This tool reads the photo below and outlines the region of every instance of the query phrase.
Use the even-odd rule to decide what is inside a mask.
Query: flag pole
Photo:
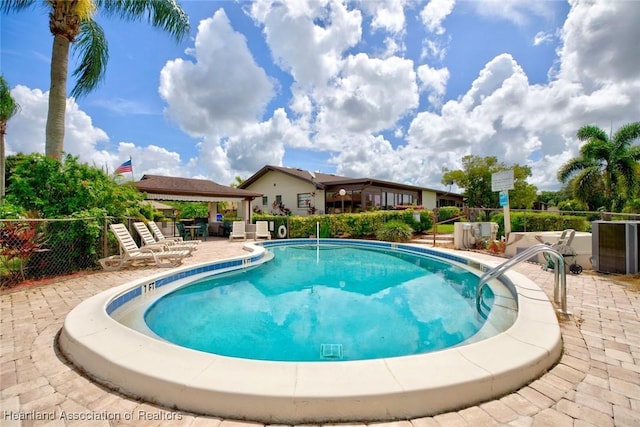
[[[131,156],[130,156],[131,172],[132,177],[132,181],[135,181],[133,169],[132,160]]]

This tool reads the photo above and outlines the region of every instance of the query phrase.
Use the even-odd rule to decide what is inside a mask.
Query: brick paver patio
[[[514,426],[640,426],[640,293],[599,274],[567,275],[568,307],[573,316],[560,322],[565,350],[560,362],[546,374],[523,388],[501,398],[457,411],[426,418],[385,423],[366,423],[382,427],[479,426],[509,425]],[[159,407],[132,399],[94,384],[77,371],[57,352],[56,339],[67,313],[81,301],[115,285],[152,274],[159,269],[149,267],[113,272],[100,272],[62,280],[37,287],[3,293],[0,297],[0,426],[62,425],[121,426],[182,426],[261,427],[262,424],[200,416]],[[196,263],[206,259],[223,258],[242,253],[242,243],[215,240],[202,243],[201,248],[185,263]],[[523,263],[514,268],[540,285],[551,299],[553,292],[553,272],[543,271],[538,265]]]

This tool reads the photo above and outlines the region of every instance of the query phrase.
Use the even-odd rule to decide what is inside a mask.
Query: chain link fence
[[[108,217],[104,218],[35,219],[0,219],[0,288],[12,287],[21,282],[65,275],[80,271],[99,269],[99,259],[118,253],[118,246],[113,234],[108,232],[109,223],[124,222],[132,232],[131,223],[133,219]],[[138,237],[133,231],[132,236]]]

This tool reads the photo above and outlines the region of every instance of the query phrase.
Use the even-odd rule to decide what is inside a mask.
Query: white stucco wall
[[[437,196],[435,192],[426,190],[422,190],[422,204],[424,208],[425,209],[429,210],[433,210],[437,205]]]
[[[270,213],[275,212],[271,205],[276,199],[276,195],[281,195],[283,204],[290,209],[293,215],[308,215],[308,208],[297,208],[297,195],[301,193],[312,193],[312,204],[317,208],[316,213],[324,213],[325,209],[324,204],[324,190],[316,190],[314,185],[278,171],[269,171],[245,189],[261,193],[268,198],[268,203],[266,206],[262,204],[262,198],[257,198],[253,200],[251,208],[255,206],[265,213]],[[313,196],[314,191],[316,196]]]

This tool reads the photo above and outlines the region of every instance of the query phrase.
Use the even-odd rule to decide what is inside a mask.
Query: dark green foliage
[[[482,157],[474,155],[467,155],[462,158],[463,170],[445,170],[442,179],[443,184],[455,183],[459,187],[464,189],[464,195],[468,197],[467,204],[471,207],[494,208],[499,207],[499,197],[498,192],[494,192],[491,187],[492,173],[513,169],[514,179],[514,190],[510,190],[510,203],[512,208],[531,208],[536,198],[536,187],[525,180],[532,175],[530,166],[522,166],[518,164],[510,165],[498,161],[497,157],[493,156]]]
[[[254,221],[263,220],[275,222],[274,228],[276,232],[280,225],[285,225],[288,229],[290,238],[306,238],[317,235],[317,224],[320,223],[320,237],[374,238],[376,234],[387,222],[395,220],[404,223],[416,232],[420,232],[431,228],[433,224],[433,215],[431,211],[425,210],[416,211],[410,210],[403,211],[386,211],[366,212],[354,214],[293,216],[254,214]],[[420,221],[415,221],[414,213],[419,213]]]
[[[378,240],[396,242],[406,242],[410,240],[413,234],[413,230],[410,226],[403,222],[397,220],[393,220],[386,223],[376,232],[376,236]]]
[[[136,188],[129,184],[120,185],[102,170],[79,162],[77,158],[69,155],[60,161],[36,153],[26,156],[18,156],[18,162],[8,162],[12,167],[9,172],[9,184],[6,197],[7,201],[42,218],[59,218],[71,216],[80,212],[96,208],[104,210],[104,214],[112,216],[139,216],[139,203],[144,197]]]
[[[25,259],[27,276],[34,278],[62,274],[95,267],[98,259],[102,257],[102,248],[107,216],[116,217],[120,223],[127,217],[143,217],[145,207],[139,203],[144,197],[135,187],[129,184],[120,185],[102,170],[79,162],[76,157],[67,156],[61,161],[37,154],[11,156],[8,160],[10,178],[7,190],[7,204],[0,211],[17,210],[22,214],[27,213],[31,216],[49,219],[38,223],[39,231],[44,235],[42,248]]]
[[[449,220],[449,219],[461,216],[461,209],[457,207],[451,206],[447,206],[449,207],[444,207],[438,208],[438,222]]]
[[[567,229],[573,229],[577,231],[590,231],[590,223],[588,218],[583,216],[564,215],[549,213],[510,212],[511,224],[511,232],[525,231],[527,232],[550,231],[561,231]],[[504,236],[504,218],[503,213],[496,213],[491,216],[491,221],[499,224],[499,236]]]
[[[640,146],[633,143],[640,138],[640,121],[622,126],[612,136],[596,126],[588,125],[579,129],[577,134],[578,139],[585,143],[581,146],[579,156],[570,160],[562,166],[558,172],[558,178],[561,182],[571,184],[575,198],[588,204],[590,210],[597,210],[601,208],[614,212],[618,212],[626,205],[627,201],[640,196]]]
[[[185,202],[173,201],[169,204],[177,210],[178,210],[178,214],[177,218],[184,218],[188,219],[195,218],[206,218],[208,215],[208,206],[206,202]]]

